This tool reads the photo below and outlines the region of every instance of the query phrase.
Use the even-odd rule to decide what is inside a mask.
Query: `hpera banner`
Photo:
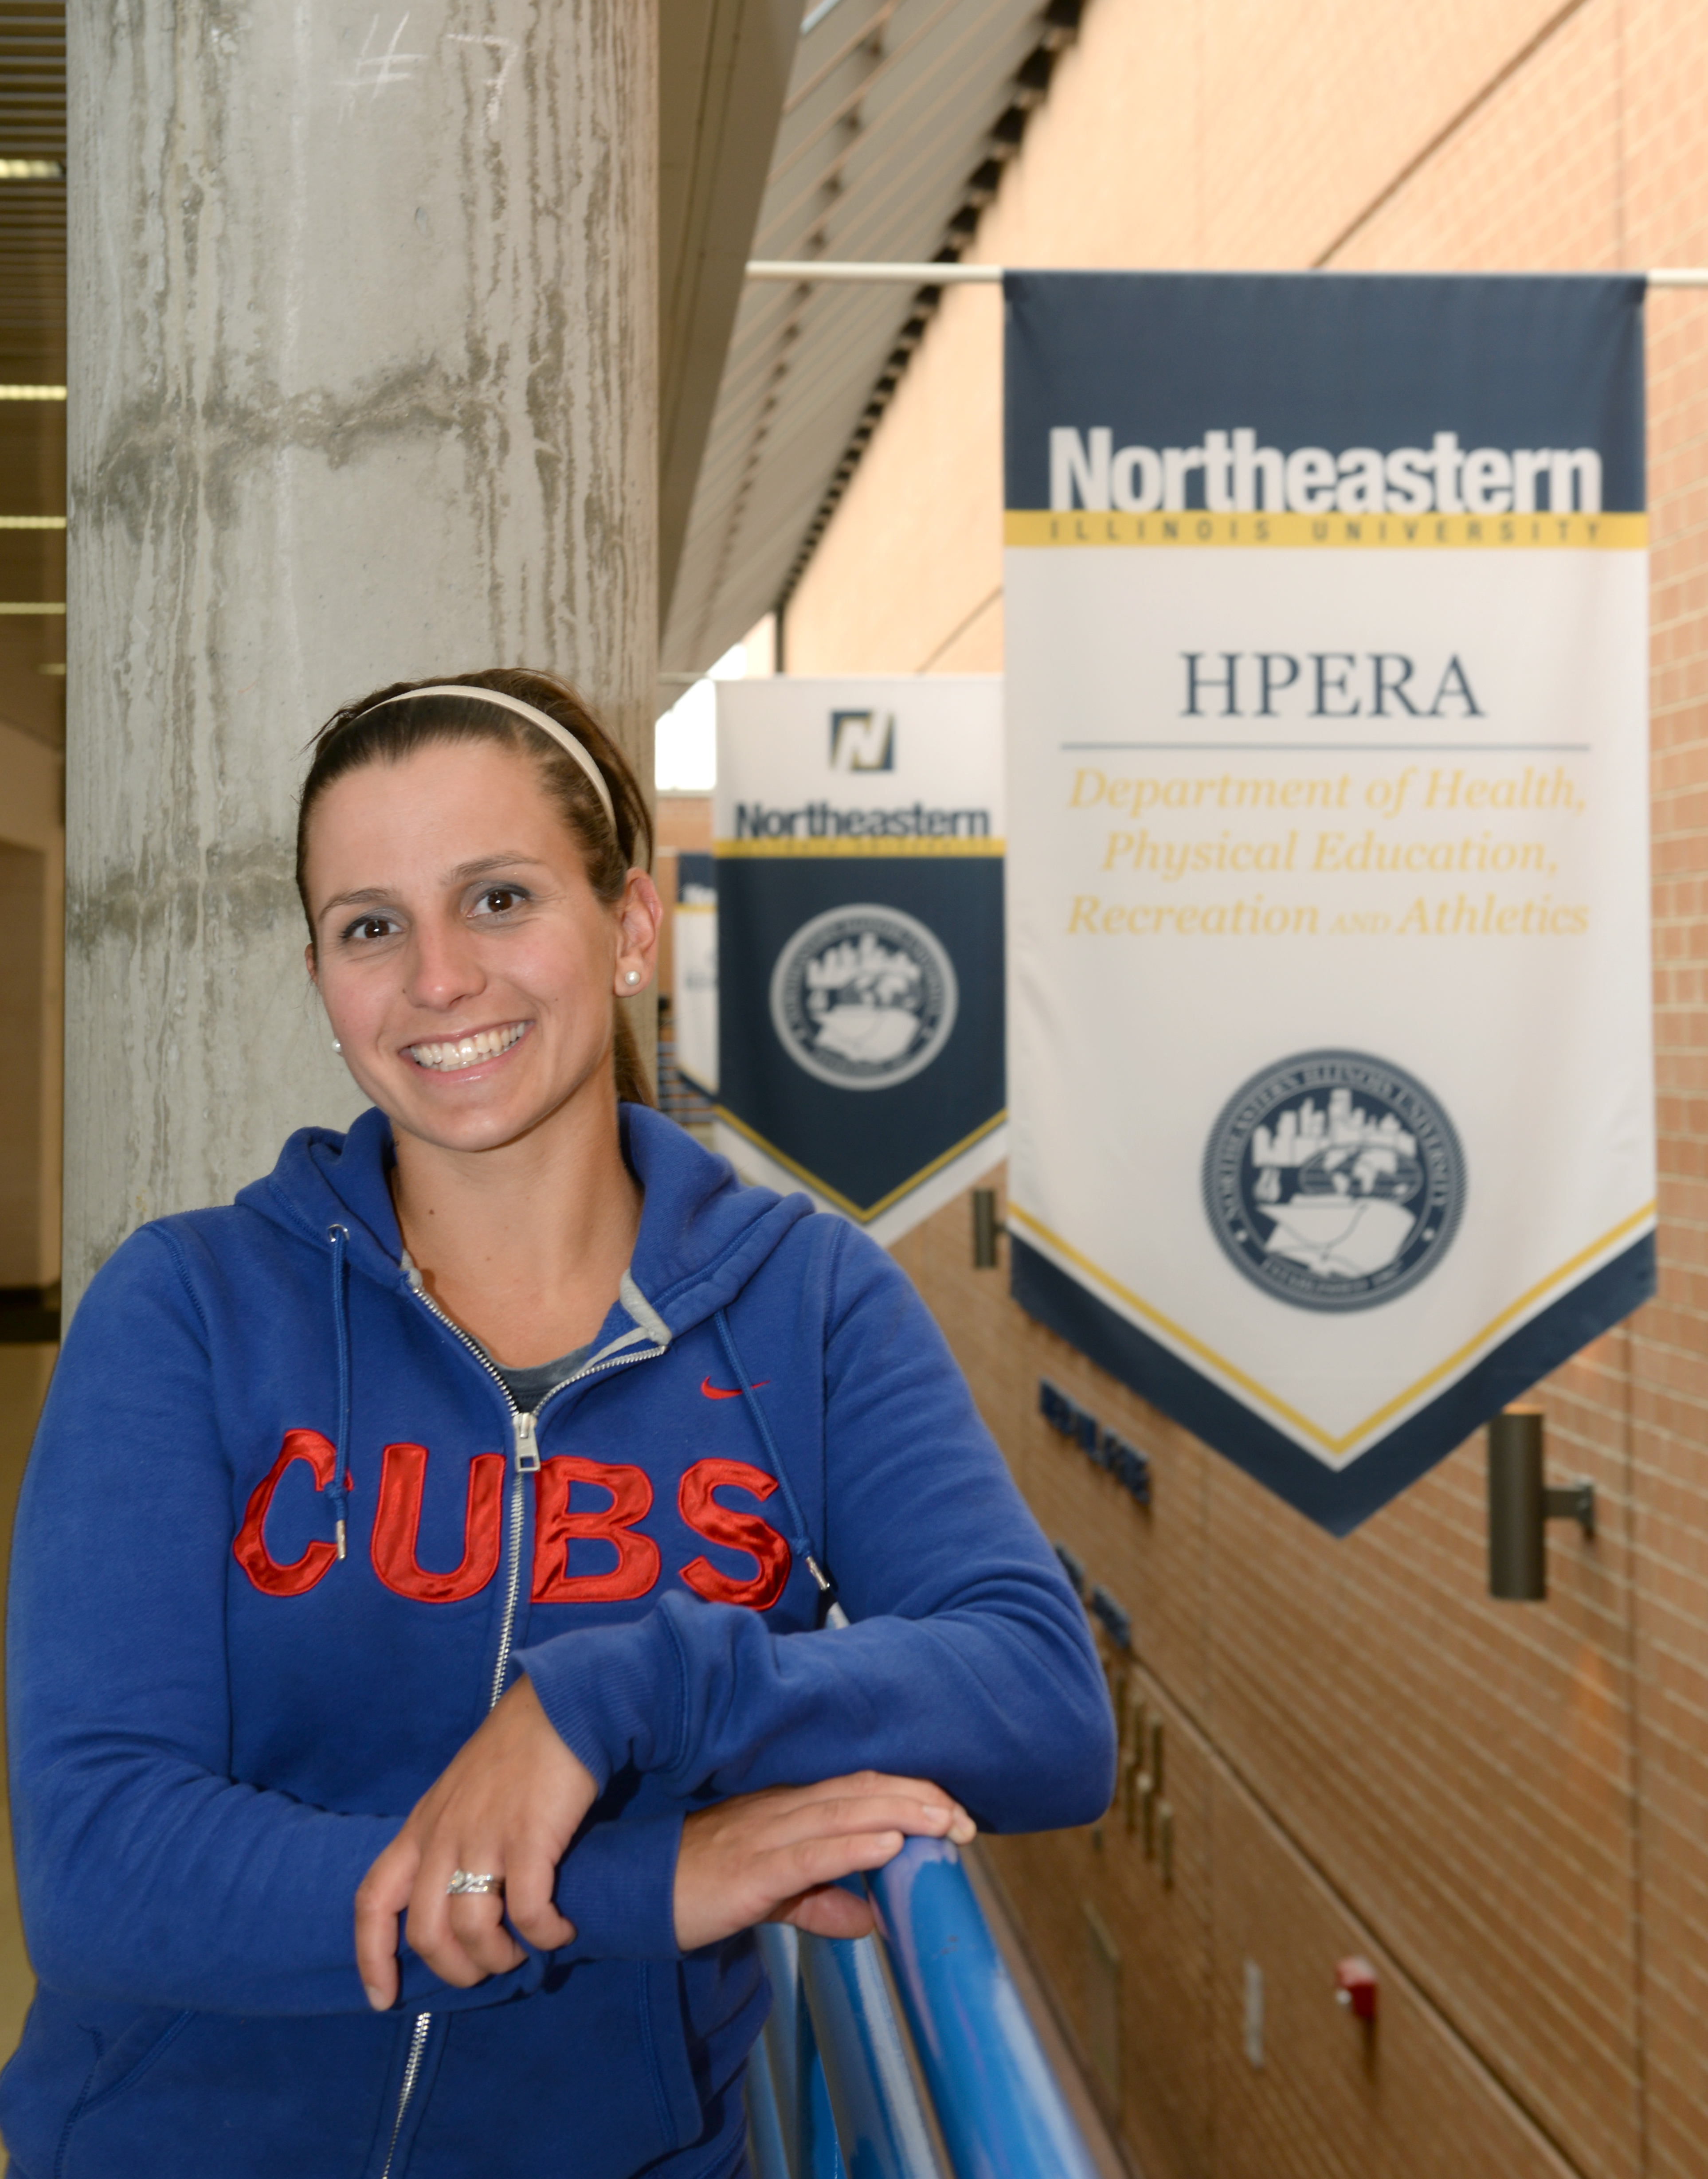
[[[1629,277],[1009,274],[1007,283],[1006,539],[1013,1292],[1025,1308],[1326,1529],[1351,1529],[1523,1391],[1653,1292],[1655,1166],[1650,1002],[1641,280]]]
[[[717,782],[713,803],[718,931],[718,1144],[750,1176],[786,1188],[801,1186],[887,1244],[1004,1155],[1002,889],[1004,826],[1000,682],[995,677],[777,678],[718,683]]]

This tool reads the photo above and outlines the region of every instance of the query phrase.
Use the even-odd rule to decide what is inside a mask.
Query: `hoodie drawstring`
[[[338,1421],[332,1476],[321,1490],[333,1514],[338,1559],[345,1558],[349,1485],[348,1463],[350,1413],[350,1362],[347,1288],[348,1228],[335,1222],[326,1228],[332,1251],[332,1299],[338,1381]]]
[[[743,1393],[745,1406],[753,1421],[772,1472],[777,1479],[794,1534],[794,1548],[810,1572],[828,1615],[835,1614],[835,1623],[843,1622],[832,1583],[821,1568],[811,1550],[804,1518],[755,1387],[738,1350],[726,1309],[718,1309],[714,1320],[728,1364]]]

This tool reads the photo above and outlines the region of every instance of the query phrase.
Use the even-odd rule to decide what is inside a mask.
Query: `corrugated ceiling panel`
[[[755,257],[924,261],[936,256],[950,220],[967,200],[967,179],[991,149],[991,129],[1013,97],[1017,72],[1039,44],[1046,11],[1038,0],[843,0],[800,44],[752,248]],[[666,670],[690,672],[708,665],[776,602],[915,300],[912,288],[754,283],[744,293],[725,365],[662,648]]]
[[[65,261],[65,185],[63,180],[0,178],[0,378],[31,379],[50,373],[57,383],[63,378]],[[63,163],[65,156],[65,39],[63,0],[0,0],[0,161],[41,160]]]

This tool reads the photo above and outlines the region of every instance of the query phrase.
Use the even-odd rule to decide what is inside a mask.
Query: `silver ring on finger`
[[[454,1870],[446,1888],[448,1895],[452,1896],[503,1896],[504,1890],[504,1878],[499,1874],[467,1871],[459,1869]]]

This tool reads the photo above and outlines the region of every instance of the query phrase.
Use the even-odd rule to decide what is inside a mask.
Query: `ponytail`
[[[613,1062],[618,1100],[656,1109],[656,1099],[646,1074],[632,1023],[623,1002],[619,1001],[615,1012]]]

